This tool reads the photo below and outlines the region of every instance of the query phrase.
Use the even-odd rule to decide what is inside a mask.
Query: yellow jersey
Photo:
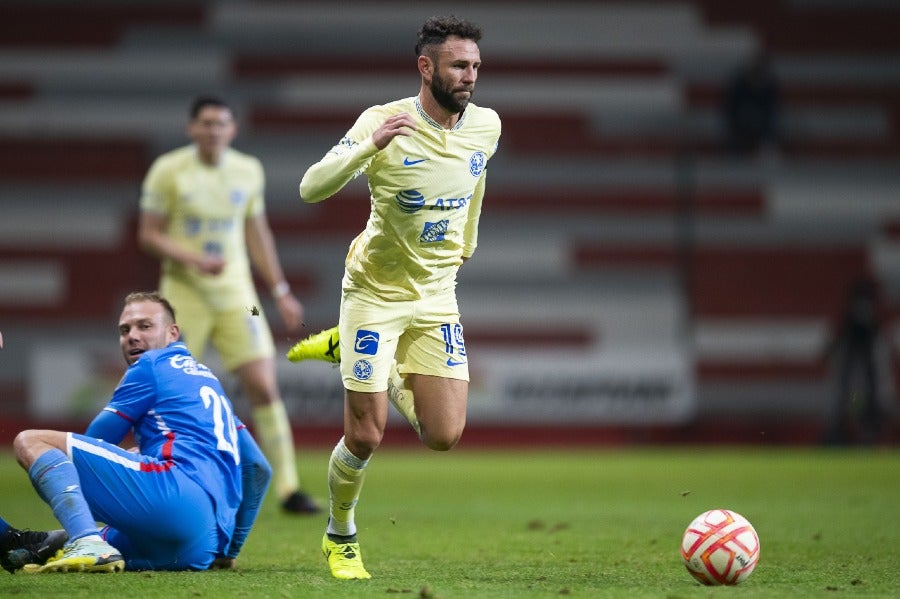
[[[173,283],[190,286],[204,297],[210,308],[221,311],[254,304],[256,296],[245,240],[245,221],[264,212],[264,171],[258,159],[233,149],[226,150],[218,166],[207,165],[199,159],[195,146],[189,145],[166,153],[155,160],[144,180],[140,205],[141,210],[164,215],[167,219],[167,233],[173,240],[197,252],[220,255],[226,260],[223,272],[217,275],[206,275],[169,259],[162,259],[163,288],[167,279]]]
[[[363,173],[367,176],[371,198],[371,209],[366,228],[352,241],[345,263],[344,287],[362,286],[384,299],[394,301],[419,299],[455,286],[458,266],[475,251],[488,160],[495,154],[502,125],[496,112],[470,103],[455,126],[448,130],[437,124],[422,108],[416,96],[369,108],[363,112],[341,141],[305,173],[300,185],[301,198],[307,202],[318,202],[334,194],[353,178]],[[409,136],[397,136],[379,152],[370,137],[388,116],[406,111],[417,121],[418,129]]]

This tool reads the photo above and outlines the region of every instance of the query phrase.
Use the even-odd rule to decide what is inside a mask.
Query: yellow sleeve
[[[164,160],[156,159],[143,180],[140,204],[140,210],[163,214],[168,214],[170,210],[170,203],[172,184],[170,169],[166,168]]]
[[[264,198],[265,190],[265,177],[264,170],[260,161],[254,158],[252,162],[252,166],[254,185],[247,203],[246,218],[250,219],[265,213],[265,202]]]
[[[338,192],[351,180],[363,172],[378,150],[372,139],[372,134],[382,122],[383,116],[373,107],[363,113],[354,125],[340,141],[321,160],[310,167],[302,178],[299,188],[301,198],[304,202],[313,203],[319,202]]]
[[[486,184],[486,178],[487,172],[485,171],[476,185],[473,195],[470,202],[468,218],[464,232],[462,254],[463,258],[468,258],[472,256],[477,246],[478,230],[484,193]]]
[[[464,231],[462,255],[465,259],[472,256],[477,246],[479,225],[484,193],[485,194],[487,170],[486,168],[480,179],[477,183],[471,200],[468,218]],[[486,110],[487,113],[491,114],[492,119],[495,123],[497,137],[489,154],[488,158],[493,157],[499,147],[500,125],[500,120],[498,115],[493,110]]]

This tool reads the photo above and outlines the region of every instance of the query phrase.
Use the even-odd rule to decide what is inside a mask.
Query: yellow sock
[[[330,517],[327,532],[332,535],[351,536],[356,534],[355,515],[355,509],[365,477],[365,470],[368,460],[362,460],[351,453],[347,448],[342,437],[333,450],[329,463],[328,472],[328,479],[330,494]]]
[[[273,487],[280,502],[299,488],[299,484],[295,460],[295,451],[292,432],[284,404],[280,399],[275,403],[264,406],[254,407],[252,412],[257,439],[273,470]]]
[[[398,411],[410,424],[413,427],[417,434],[421,435],[420,425],[416,416],[415,409],[413,392],[409,387],[407,383],[407,379],[400,374],[398,370],[396,360],[391,365],[390,375],[388,383],[388,398]]]

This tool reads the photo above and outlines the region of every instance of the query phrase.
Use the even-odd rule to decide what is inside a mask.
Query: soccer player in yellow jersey
[[[299,191],[304,202],[320,202],[335,193],[358,174],[366,173],[371,193],[371,212],[365,230],[353,240],[345,263],[339,323],[341,373],[346,392],[344,432],[329,461],[330,517],[322,547],[334,577],[344,579],[370,578],[360,556],[354,514],[368,460],[383,439],[389,400],[401,407],[427,447],[443,451],[456,446],[465,425],[469,370],[455,291],[457,268],[475,251],[487,163],[496,150],[501,126],[496,112],[470,103],[481,62],[479,47],[481,28],[454,17],[431,17],[418,33],[416,52],[421,85],[418,95],[365,110],[343,139],[303,176]]]
[[[174,305],[180,316],[183,338],[191,353],[199,360],[210,341],[217,350],[226,369],[236,374],[251,403],[256,435],[272,467],[274,488],[284,510],[295,513],[316,513],[320,508],[299,486],[291,427],[277,386],[272,335],[253,283],[251,264],[270,289],[283,322],[289,330],[297,330],[302,323],[303,308],[285,279],[265,212],[264,199],[264,172],[259,160],[230,147],[238,129],[232,111],[223,99],[201,96],[192,103],[187,132],[193,144],[170,151],[155,160],[144,180],[140,204],[139,241],[142,249],[161,259],[160,291]]]

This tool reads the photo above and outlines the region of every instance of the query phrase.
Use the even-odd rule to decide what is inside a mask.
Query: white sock
[[[351,453],[347,448],[342,437],[335,447],[331,455],[328,468],[328,479],[330,494],[330,517],[327,529],[328,534],[344,536],[354,536],[357,531],[355,523],[355,509],[365,477],[365,469],[369,460],[362,460]]]

